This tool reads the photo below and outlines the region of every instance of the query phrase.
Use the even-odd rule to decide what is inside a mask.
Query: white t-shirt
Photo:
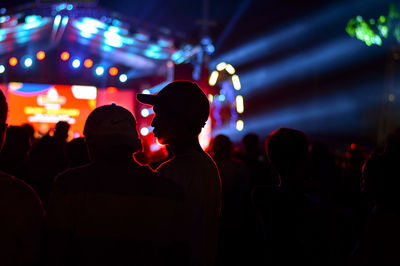
[[[189,150],[182,153],[175,155],[175,157],[161,165],[157,170],[158,171],[184,188],[188,227],[188,237],[191,244],[191,265],[214,265],[217,251],[218,231],[221,202],[221,182],[217,166],[209,155],[203,151],[195,150]]]

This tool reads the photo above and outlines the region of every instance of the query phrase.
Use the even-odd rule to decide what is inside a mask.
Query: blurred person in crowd
[[[68,161],[68,168],[72,168],[84,165],[89,163],[90,161],[86,143],[84,138],[83,137],[79,137],[72,140],[66,144],[66,154]]]
[[[185,193],[186,215],[188,226],[188,234],[191,250],[190,265],[214,265],[217,251],[218,232],[221,203],[221,183],[217,167],[211,157],[201,148],[198,137],[209,116],[210,108],[207,97],[197,84],[186,80],[178,80],[170,83],[155,95],[138,94],[137,99],[143,103],[152,105],[155,115],[151,124],[155,136],[161,144],[168,145],[175,156],[157,168],[158,172],[162,173],[179,185],[184,188]]]
[[[246,213],[250,196],[250,177],[246,166],[243,162],[233,158],[232,154],[233,150],[233,144],[227,135],[218,135],[211,141],[211,154],[218,167],[222,184],[222,200],[221,219],[219,236],[220,236],[218,245],[219,249],[218,254],[218,265],[228,265],[242,264],[249,261],[248,252],[245,251],[249,246],[247,239],[247,233],[245,229],[245,225]]]
[[[259,212],[264,229],[265,245],[265,261],[269,265],[292,265],[296,264],[307,265],[324,265],[322,260],[323,252],[320,239],[323,235],[321,231],[319,208],[319,200],[307,192],[307,172],[309,161],[308,139],[304,132],[295,129],[285,128],[279,128],[268,136],[266,143],[266,151],[269,161],[279,176],[280,184],[276,186],[259,186],[254,189],[253,194],[253,201]]]
[[[0,171],[0,211],[1,215],[0,222],[0,262],[2,266],[23,265],[33,265],[37,262],[37,258],[40,241],[40,233],[44,212],[41,202],[35,191],[27,184],[23,181],[15,178]],[[7,126],[6,121],[8,110],[8,106],[3,92],[0,89],[0,151],[2,147]]]

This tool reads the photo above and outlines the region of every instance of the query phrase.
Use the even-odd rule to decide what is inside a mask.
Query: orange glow
[[[66,61],[70,58],[70,54],[68,52],[64,51],[65,52],[62,52],[60,56],[61,60]]]
[[[12,67],[13,66],[17,65],[18,61],[16,57],[12,57],[9,59],[9,63]]]
[[[43,60],[44,59],[46,55],[44,51],[39,51],[38,53],[37,51],[36,58],[39,60]]]
[[[119,90],[115,87],[107,87],[106,90],[107,93],[115,93]]]
[[[84,62],[84,66],[87,68],[91,68],[93,65],[93,61],[90,59],[85,59]]]
[[[116,76],[118,73],[118,68],[114,67],[111,67],[109,70],[109,74],[112,76]]]

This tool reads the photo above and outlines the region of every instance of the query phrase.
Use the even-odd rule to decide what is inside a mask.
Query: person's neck
[[[188,137],[180,138],[175,141],[170,143],[169,145],[171,149],[171,150],[174,154],[178,154],[183,153],[189,150],[194,150],[203,151],[203,150],[200,145],[198,138],[198,136],[192,136]]]

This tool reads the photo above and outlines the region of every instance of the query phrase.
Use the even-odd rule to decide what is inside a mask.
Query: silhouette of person
[[[72,140],[66,144],[66,154],[68,161],[68,166],[71,168],[84,165],[89,163],[90,161],[85,140],[83,137],[79,137]]]
[[[1,265],[32,265],[36,263],[40,240],[40,231],[44,214],[44,210],[40,201],[36,193],[29,185],[22,181],[0,171],[0,211],[1,215],[0,222],[0,259]],[[6,128],[7,128],[6,119],[8,110],[8,106],[3,92],[0,89],[0,151],[2,149]]]
[[[52,188],[44,230],[44,247],[42,258],[42,265],[187,265],[189,247],[182,241],[184,230],[183,218],[179,216],[183,211],[184,192],[180,187],[146,167],[140,165],[133,160],[133,154],[143,148],[137,134],[135,117],[125,108],[112,104],[96,108],[88,117],[83,130],[91,160],[90,164],[68,170],[57,176]]]
[[[321,265],[321,259],[322,253],[319,238],[321,237],[320,228],[320,221],[318,200],[314,200],[313,195],[308,194],[305,182],[308,156],[308,141],[306,135],[302,132],[298,130],[287,128],[279,128],[268,136],[266,143],[266,150],[268,159],[279,176],[281,184],[277,186],[264,186],[256,187],[253,192],[253,199],[255,205],[259,211],[264,228],[266,244],[265,252],[269,265],[291,265],[296,264],[317,265]]]
[[[219,134],[211,141],[211,154],[218,167],[222,183],[222,200],[221,217],[219,237],[217,263],[223,265],[240,265],[249,261],[248,254],[245,250],[249,245],[246,238],[249,234],[245,230],[245,223],[247,204],[250,198],[250,191],[251,179],[249,173],[245,164],[241,161],[233,158],[233,142],[225,135]]]
[[[191,248],[190,265],[214,265],[216,256],[218,235],[218,227],[221,203],[221,183],[217,167],[212,159],[200,146],[198,137],[209,116],[210,109],[207,97],[197,84],[186,80],[181,80],[170,83],[155,95],[138,94],[137,98],[140,102],[152,105],[155,115],[152,121],[153,133],[160,143],[168,145],[175,156],[156,169],[184,188],[186,200],[186,214],[188,225],[188,235]]]

